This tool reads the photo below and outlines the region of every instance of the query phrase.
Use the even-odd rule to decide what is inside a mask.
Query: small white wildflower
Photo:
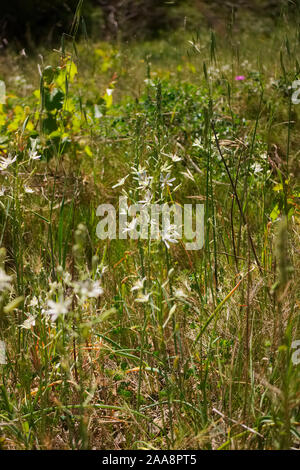
[[[2,186],[1,188],[0,186],[0,197],[4,195],[6,190],[6,188]]]
[[[194,147],[198,148],[202,150],[204,149],[202,142],[201,143],[201,138],[196,138],[192,145]]]
[[[19,75],[18,75],[14,77],[14,81],[17,86],[22,86],[26,85],[26,81],[25,78]]]
[[[181,288],[179,288],[175,290],[174,295],[177,298],[186,298],[187,296]]]
[[[75,292],[79,294],[81,297],[90,298],[97,298],[101,295],[103,294],[103,289],[100,285],[100,281],[93,281],[89,279],[86,280],[78,282],[75,286]]]
[[[137,281],[131,289],[132,292],[138,290],[142,290],[144,285],[144,283],[146,279],[146,277],[145,277],[142,279],[137,280]]]
[[[183,159],[175,154],[171,154],[167,156],[174,162],[178,162],[182,160]]]
[[[173,186],[173,181],[175,181],[175,178],[171,178],[170,172],[169,174],[168,172],[166,176],[161,175],[160,178],[161,185],[162,189],[163,189],[168,186],[169,187]]]
[[[62,279],[65,284],[70,285],[72,280],[72,277],[70,273],[68,272],[64,272],[62,278]]]
[[[37,149],[39,145],[38,144],[38,139],[30,139],[31,141],[31,149],[29,151],[29,158],[32,160],[37,160],[41,158],[41,155],[39,155]]]
[[[254,174],[257,174],[262,172],[263,170],[262,166],[259,163],[255,162],[251,167],[253,171]]]
[[[21,328],[27,329],[31,329],[32,326],[35,326],[35,317],[34,315],[30,315],[23,323],[21,326]]]
[[[71,300],[67,299],[63,299],[63,297],[60,297],[59,301],[56,302],[52,300],[48,300],[47,304],[48,304],[49,309],[45,311],[46,314],[50,316],[52,321],[54,322],[60,315],[65,315],[67,314],[69,310],[68,310],[71,303]]]
[[[31,301],[30,300],[29,306],[34,307],[38,306],[38,300],[36,296],[34,296]]]
[[[35,150],[30,150],[29,153],[29,158],[32,160],[37,160],[41,158],[41,155],[38,155],[38,152]]]
[[[102,275],[108,270],[108,266],[104,266],[100,265],[101,266],[98,266],[96,271],[97,275],[103,276]]]
[[[178,243],[179,233],[178,234],[177,229],[178,227],[174,224],[170,224],[170,223],[168,220],[163,229],[161,236],[161,237],[163,241],[169,250],[170,246],[169,243]]]
[[[55,282],[50,282],[49,285],[49,289],[48,296],[50,297],[58,291],[59,287],[59,285],[57,281],[53,281]]]
[[[118,183],[113,186],[112,185],[112,189],[117,188],[115,187],[123,186],[125,182],[129,175],[126,176],[118,181]]]
[[[8,167],[9,166],[16,161],[17,157],[16,155],[14,158],[13,158],[10,153],[5,159],[3,156],[0,160],[0,171],[6,170]]]
[[[138,181],[139,185],[138,188],[141,189],[145,189],[149,188],[152,182],[153,178],[153,177],[147,175],[146,171],[142,171],[144,172],[138,172],[136,177],[133,178]]]
[[[24,186],[24,189],[25,193],[31,194],[34,193],[34,190],[27,186]]]
[[[229,64],[225,64],[227,65],[222,66],[222,71],[225,72],[229,71],[231,68],[231,66]]]
[[[133,166],[131,167],[132,171],[132,173],[136,175],[134,178],[135,179],[140,179],[141,175],[143,174],[147,174],[147,168],[140,165],[139,164],[138,168],[137,168]],[[150,151],[150,148],[149,149]]]
[[[151,86],[154,87],[155,85],[155,83],[150,79],[148,78],[144,80],[144,82],[147,86]]]
[[[2,291],[9,290],[11,287],[11,276],[8,276],[2,268],[0,268],[0,292]]]
[[[135,302],[144,303],[150,302],[149,301],[151,293],[145,294],[147,295],[143,294],[140,293],[138,297],[135,300]]]

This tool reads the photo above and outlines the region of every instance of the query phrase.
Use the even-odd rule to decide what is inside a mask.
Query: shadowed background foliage
[[[188,18],[187,27],[194,29],[201,23],[216,27],[233,14],[241,15],[248,11],[275,19],[283,8],[290,9],[299,4],[299,0],[235,0],[231,1],[217,0],[176,0],[172,1],[150,0],[83,0],[82,12],[83,18],[80,29],[82,35],[86,30],[96,38],[114,39],[119,38],[125,39],[155,37],[162,31],[167,31],[185,23],[184,17]],[[10,44],[20,47],[34,47],[42,43],[44,45],[57,43],[62,33],[70,31],[78,0],[9,0],[1,3],[0,12],[0,39],[2,48]]]

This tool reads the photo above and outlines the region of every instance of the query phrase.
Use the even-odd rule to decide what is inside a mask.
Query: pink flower
[[[241,81],[245,80],[245,76],[241,75],[239,75],[235,77],[236,82],[237,81]]]

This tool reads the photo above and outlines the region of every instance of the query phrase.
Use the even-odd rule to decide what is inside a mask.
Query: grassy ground
[[[182,30],[166,38],[148,43],[117,44],[65,41],[61,51],[46,52],[34,58],[9,52],[1,61],[1,77],[7,85],[7,102],[0,107],[1,150],[0,243],[0,338],[6,344],[6,364],[0,365],[0,448],[35,449],[283,449],[299,447],[299,364],[293,341],[299,340],[299,221],[299,106],[292,103],[291,83],[299,77],[299,31],[282,17],[277,27],[263,22],[245,32],[230,24],[223,35],[203,31],[197,38]],[[205,207],[205,245],[200,251],[185,251],[183,243],[170,243],[170,248],[161,240],[98,240],[96,233],[98,204],[106,203],[117,205],[120,194],[127,194],[132,203],[149,196],[152,202],[203,203]],[[161,185],[161,174],[173,180],[172,185]],[[113,187],[125,176],[124,184]]]

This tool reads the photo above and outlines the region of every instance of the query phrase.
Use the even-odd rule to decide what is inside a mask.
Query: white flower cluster
[[[51,322],[55,322],[60,316],[65,316],[71,311],[72,299],[73,295],[75,295],[80,305],[82,305],[89,299],[98,299],[104,292],[100,284],[100,280],[93,280],[88,278],[83,280],[73,281],[69,272],[62,272],[60,282],[54,282],[50,283],[46,298],[43,296],[38,297],[34,296],[29,304],[30,312],[26,319],[21,326],[23,329],[30,329],[35,325],[37,313],[39,311],[46,317],[50,318]],[[105,272],[105,267],[101,269],[101,274]],[[0,289],[1,287],[1,271],[0,273]],[[67,297],[64,292],[69,292]],[[100,274],[99,269],[96,274]]]

